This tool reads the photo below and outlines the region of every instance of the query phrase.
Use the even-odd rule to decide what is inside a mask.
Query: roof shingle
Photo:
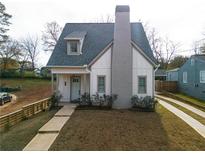
[[[47,66],[81,66],[89,64],[105,47],[113,41],[114,31],[114,23],[67,23],[64,28],[59,39],[49,60],[47,64]],[[138,45],[151,60],[156,63],[156,62],[144,31],[143,27],[141,23],[131,23],[131,38],[134,43]],[[70,34],[77,31],[82,31],[86,32],[86,37],[85,37],[82,49],[83,54],[79,55],[67,55],[67,50],[66,41],[64,38]]]

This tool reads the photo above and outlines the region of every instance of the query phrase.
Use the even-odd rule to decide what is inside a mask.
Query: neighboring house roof
[[[158,69],[155,73],[155,76],[166,76],[166,70],[162,69]]]
[[[67,23],[64,28],[59,39],[49,60],[47,66],[79,66],[88,65],[101,51],[113,41],[114,33],[114,23]],[[132,40],[146,55],[148,57],[155,63],[156,63],[156,61],[154,57],[142,25],[141,23],[131,23],[131,38]],[[68,55],[67,52],[67,46],[66,42],[65,37],[73,37],[77,35],[84,36],[85,36],[82,48],[82,54],[80,55]]]
[[[174,69],[168,70],[165,72],[175,72],[179,70],[181,68],[176,68]]]
[[[205,62],[205,54],[199,54],[197,55],[193,55],[190,57],[195,57],[195,58],[200,60],[201,61]]]

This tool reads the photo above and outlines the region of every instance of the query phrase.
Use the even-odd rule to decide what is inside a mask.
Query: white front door
[[[72,77],[71,80],[71,100],[75,100],[80,98],[80,77]]]

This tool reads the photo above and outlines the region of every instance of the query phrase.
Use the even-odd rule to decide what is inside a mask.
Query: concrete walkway
[[[205,138],[205,125],[201,124],[201,123],[190,116],[182,111],[178,109],[172,105],[169,105],[171,104],[165,102],[165,101],[158,99],[158,102],[168,110],[172,112],[174,114],[180,118],[190,126],[198,132],[201,136]]]
[[[205,112],[194,107],[190,105],[174,99],[167,97],[159,95],[156,95],[158,98],[163,100],[166,101],[166,100],[179,105],[189,110],[202,117],[205,118]]]
[[[63,104],[63,107],[57,112],[53,118],[49,120],[46,124],[39,129],[38,133],[27,145],[23,150],[24,151],[47,151],[55,140],[57,136],[58,136],[60,131],[65,124],[67,122],[74,111],[76,107],[76,105],[75,104],[71,104],[67,103],[69,104]]]

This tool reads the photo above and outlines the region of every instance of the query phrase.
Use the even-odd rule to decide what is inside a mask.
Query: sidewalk
[[[76,107],[76,105],[74,104],[63,104],[63,106],[55,115],[52,119],[47,122],[44,126],[39,129],[38,133],[26,146],[23,150],[24,151],[47,151],[55,140],[57,136],[58,136],[60,131],[63,127],[66,122],[67,122],[74,111]]]
[[[157,100],[159,101],[159,105],[160,104],[168,110],[172,112],[174,114],[180,118],[190,126],[194,129],[202,136],[205,138],[205,125],[201,124],[201,123],[190,116],[182,111],[173,106],[168,103],[165,102],[165,101],[158,99]]]
[[[156,95],[158,98],[163,100],[166,101],[166,100],[172,102],[181,106],[187,109],[200,116],[204,118],[205,118],[205,112],[194,107],[190,105],[174,99],[167,97],[159,95]]]

